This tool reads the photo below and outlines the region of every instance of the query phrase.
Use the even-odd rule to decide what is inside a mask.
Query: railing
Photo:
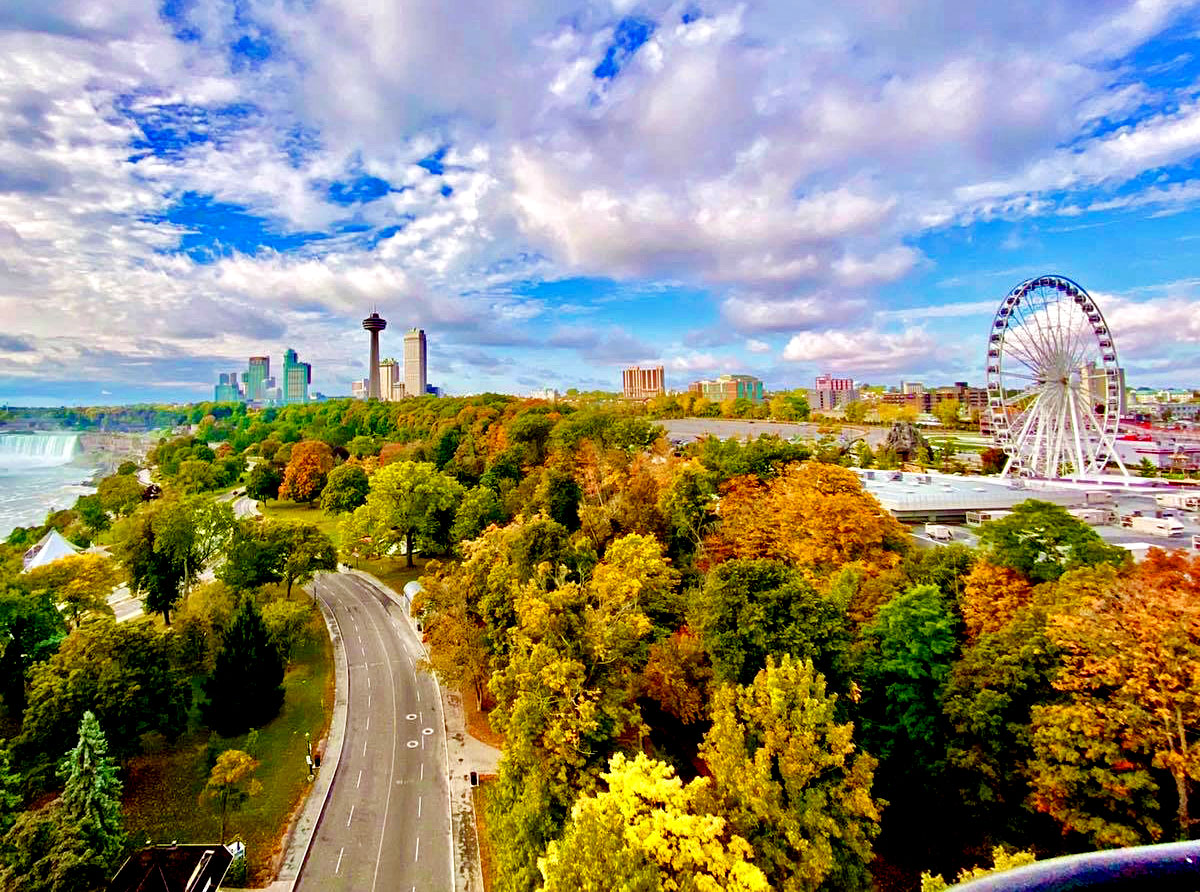
[[[952,887],[957,892],[1071,892],[1075,890],[1129,890],[1133,892],[1198,892],[1200,888],[1200,840],[1095,852],[1050,859],[988,876]]]

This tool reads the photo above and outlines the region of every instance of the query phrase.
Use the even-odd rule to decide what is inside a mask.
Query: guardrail
[[[951,887],[957,892],[1072,892],[1076,890],[1133,890],[1149,892],[1196,892],[1200,889],[1200,840],[1102,851],[1050,859],[988,876]]]

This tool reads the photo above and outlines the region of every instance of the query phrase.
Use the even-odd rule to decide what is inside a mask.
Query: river
[[[6,538],[15,527],[40,525],[50,511],[72,506],[78,497],[95,491],[94,487],[84,484],[96,473],[96,467],[81,451],[78,434],[66,432],[0,433],[0,538]]]

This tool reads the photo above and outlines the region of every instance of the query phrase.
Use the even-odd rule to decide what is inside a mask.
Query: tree
[[[188,576],[189,566],[195,566],[195,558],[159,543],[159,532],[154,522],[161,502],[153,508],[137,513],[132,519],[118,552],[128,572],[132,590],[141,596],[146,611],[160,613],[169,625],[170,615],[180,599],[181,588]],[[176,528],[186,536],[189,528],[183,526]],[[181,545],[180,540],[175,540],[172,544]]]
[[[980,452],[981,470],[983,474],[998,474],[1004,469],[1009,457],[1004,451],[995,447],[988,447]]]
[[[12,826],[23,800],[20,788],[21,779],[19,774],[13,770],[10,751],[7,747],[1,747],[0,752],[0,839]]]
[[[276,527],[273,523],[251,520],[241,520],[236,527],[224,561],[216,570],[216,577],[237,592],[249,591],[263,585],[281,580],[286,546],[283,536],[275,535]]]
[[[665,712],[684,724],[693,724],[706,716],[713,674],[711,666],[699,638],[685,627],[678,632],[651,645],[640,683],[640,692],[659,706]]]
[[[259,794],[262,789],[261,783],[251,775],[261,764],[245,751],[232,749],[221,752],[200,795],[201,802],[207,800],[212,801],[220,814],[220,832],[219,841],[223,846],[225,837],[227,812],[238,809],[250,798]]]
[[[20,742],[21,751],[41,755],[64,751],[85,710],[91,710],[109,731],[113,748],[119,757],[137,751],[144,733],[155,730],[172,740],[184,730],[192,692],[188,679],[172,665],[172,642],[147,619],[116,623],[110,616],[88,617],[63,641],[58,651],[47,661],[34,666]]]
[[[956,883],[962,884],[991,875],[1031,864],[1036,862],[1036,857],[1032,851],[1009,852],[1002,847],[995,847],[992,851],[993,868],[976,867],[959,871]],[[920,892],[943,892],[950,887],[940,874],[934,875],[924,871],[921,875]]]
[[[1089,526],[1058,505],[1031,499],[1014,506],[1011,514],[984,524],[980,529],[980,546],[988,552],[991,562],[1017,571],[1034,583],[1057,580],[1066,570],[1104,563],[1119,567],[1129,561],[1129,553],[1121,547],[1108,544]]]
[[[390,464],[376,472],[371,482],[371,490],[364,505],[356,510],[345,526],[343,540],[349,547],[369,537],[371,548],[378,553],[388,553],[397,546],[404,546],[408,567],[414,567],[413,556],[418,538],[427,543],[430,529],[440,513],[447,513],[451,518],[465,491],[456,480],[440,472],[430,463],[403,461]]]
[[[961,601],[961,608],[968,641],[973,642],[981,635],[999,630],[1011,620],[1017,611],[1030,603],[1033,595],[1032,587],[1020,573],[1008,567],[994,565],[985,560],[979,560],[966,578]]]
[[[336,514],[350,512],[364,504],[370,487],[367,475],[360,465],[344,464],[331,471],[321,497],[321,507],[328,513]]]
[[[945,399],[934,404],[932,408],[932,413],[938,421],[944,427],[956,427],[959,423],[959,418],[961,410],[961,404],[959,400],[955,399]]]
[[[76,501],[74,508],[92,536],[97,536],[110,527],[111,523],[110,517],[104,507],[98,494],[80,496]]]
[[[62,799],[64,813],[95,845],[104,860],[111,863],[120,855],[124,844],[120,799],[122,785],[117,776],[116,764],[107,756],[108,744],[97,717],[90,711],[85,711],[80,721],[77,745],[64,757],[57,774],[65,783]]]
[[[866,404],[859,400],[854,400],[845,404],[843,408],[844,416],[847,421],[853,424],[861,424],[865,421],[867,410]]]
[[[561,524],[569,531],[573,532],[580,527],[579,504],[583,491],[569,470],[552,468],[546,470],[535,496],[536,502],[551,519]]]
[[[290,454],[279,491],[279,497],[297,502],[313,502],[320,496],[326,484],[327,476],[334,464],[331,448],[325,442],[309,440],[295,444]]]
[[[290,662],[296,648],[308,640],[308,631],[315,610],[310,602],[299,602],[280,599],[268,603],[262,610],[263,621],[270,637],[286,661]]]
[[[97,494],[105,511],[118,515],[127,515],[141,502],[143,489],[136,477],[127,475],[113,475],[101,479],[98,485]]]
[[[1189,804],[1194,780],[1200,776],[1200,751],[1196,730],[1200,725],[1200,692],[1195,681],[1200,652],[1200,558],[1152,549],[1146,560],[1123,577],[1108,570],[1106,584],[1084,596],[1078,608],[1053,613],[1048,632],[1062,653],[1062,668],[1053,685],[1069,696],[1068,702],[1039,708],[1034,717],[1037,758],[1034,768],[1035,804],[1071,829],[1090,834],[1098,845],[1128,844],[1143,832],[1154,838],[1154,828],[1132,814],[1138,803],[1117,795],[1116,783],[1135,791],[1139,785],[1125,778],[1140,778],[1141,789],[1149,789],[1148,767],[1165,771],[1174,781],[1178,839],[1189,839],[1194,822]],[[1108,803],[1124,798],[1125,806],[1118,809],[1072,794],[1072,789],[1091,785],[1105,789]],[[1113,745],[1111,751],[1097,753],[1097,732]],[[1114,811],[1129,814],[1124,823],[1108,818]]]
[[[83,616],[90,614],[112,614],[106,599],[124,578],[119,566],[112,558],[97,554],[79,554],[63,558],[33,570],[28,575],[24,584],[32,591],[45,590],[71,620],[72,626],[78,626]]]
[[[659,498],[659,508],[667,522],[669,552],[676,556],[693,553],[701,546],[714,518],[713,510],[717,490],[700,462],[688,461],[675,467],[673,480],[662,491]]]
[[[662,889],[719,889],[746,892],[769,889],[766,876],[752,861],[753,853],[746,840],[731,832],[724,817],[703,811],[707,780],[696,780],[684,787],[671,768],[640,753],[631,761],[618,752],[603,775],[608,789],[577,801],[561,839],[551,842],[543,859],[538,860],[546,892],[573,892],[585,889],[655,890]]]
[[[836,721],[836,695],[827,694],[824,679],[809,660],[797,661],[786,655],[778,663],[771,657],[749,686],[722,685],[713,697],[712,723],[699,752],[712,774],[712,812],[725,816],[731,830],[746,839],[754,849],[753,858],[773,887],[782,890],[863,890],[871,888],[868,867],[880,817],[879,807],[871,793],[875,759],[855,749],[853,725]]]
[[[688,623],[704,641],[717,681],[751,683],[770,658],[784,655],[812,659],[822,673],[832,680],[835,688],[842,688],[846,679],[845,659],[849,643],[849,631],[845,612],[834,602],[819,595],[799,571],[775,560],[732,560],[717,566],[710,574],[694,603]]]
[[[290,598],[293,584],[303,584],[311,580],[317,572],[336,570],[338,565],[337,552],[328,536],[314,524],[280,524],[267,529],[267,540],[280,543],[283,560],[280,569],[281,580],[286,584],[286,597]]]
[[[487,641],[487,629],[467,600],[467,593],[464,587],[457,585],[447,585],[442,579],[425,577],[425,608],[421,613],[424,623],[425,640],[430,644],[428,663],[443,684],[453,689],[458,689],[469,685],[475,694],[477,708],[482,708],[487,681],[491,674],[491,664]]]
[[[476,539],[490,524],[503,522],[504,514],[499,500],[494,490],[480,484],[467,491],[459,504],[451,531],[451,537],[454,542],[462,542]]]
[[[261,461],[251,469],[246,486],[246,495],[252,499],[265,501],[271,499],[277,499],[283,480],[283,475],[277,468],[265,461]]]
[[[217,653],[213,675],[205,682],[204,689],[208,700],[203,709],[206,724],[223,736],[231,736],[268,723],[278,712],[284,700],[283,680],[285,668],[284,658],[271,636],[253,599],[243,596]]]

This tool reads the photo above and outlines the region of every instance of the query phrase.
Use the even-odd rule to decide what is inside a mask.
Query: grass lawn
[[[271,863],[292,812],[308,790],[305,731],[311,733],[314,745],[327,729],[332,710],[334,679],[331,644],[320,616],[314,614],[311,643],[299,649],[284,679],[286,695],[282,710],[274,720],[257,731],[257,739],[247,746],[248,735],[213,739],[212,758],[226,749],[248,749],[261,764],[254,774],[264,788],[239,811],[228,814],[226,841],[240,835],[247,846],[252,884],[261,886],[271,879]],[[199,724],[199,710],[193,707],[188,732],[173,745],[161,743],[132,760],[125,775],[125,823],[132,843],[207,843],[219,840],[220,816],[210,802],[198,802],[209,773],[210,732]]]
[[[485,892],[493,888],[495,880],[494,856],[486,817],[487,787],[495,778],[481,776],[479,785],[471,790],[480,851],[481,870]]]
[[[414,568],[407,568],[405,557],[393,558],[384,558],[377,560],[366,560],[360,559],[351,562],[350,566],[371,574],[398,593],[401,593],[405,583],[419,578],[427,561],[414,555]]]
[[[311,505],[282,500],[259,501],[260,510],[270,519],[287,523],[306,523],[315,525],[331,539],[335,546],[340,546],[340,525],[343,515],[329,515],[316,504]]]

